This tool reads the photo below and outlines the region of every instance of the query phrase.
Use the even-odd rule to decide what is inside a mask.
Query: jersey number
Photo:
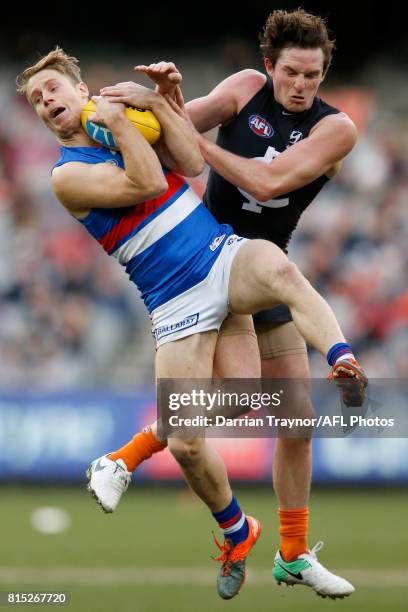
[[[246,199],[242,205],[242,209],[260,214],[262,211],[262,207],[277,208],[288,206],[289,202],[289,198],[275,199],[271,199],[265,202],[259,202],[249,194],[242,189],[238,188],[240,192]],[[264,156],[265,157],[256,157],[255,159],[268,164],[272,162],[281,153],[273,147],[268,147]]]

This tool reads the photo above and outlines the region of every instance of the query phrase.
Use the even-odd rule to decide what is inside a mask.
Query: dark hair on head
[[[321,48],[324,56],[323,73],[326,72],[330,65],[332,56],[332,52],[335,47],[335,41],[330,39],[325,20],[321,17],[307,12],[300,8],[289,12],[281,10],[275,10],[268,17],[262,32],[259,37],[260,41],[260,48],[264,58],[268,58],[274,67],[279,58],[281,51],[285,48],[297,47],[304,49],[312,49]]]

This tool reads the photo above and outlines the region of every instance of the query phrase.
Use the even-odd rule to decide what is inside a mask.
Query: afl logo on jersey
[[[261,116],[256,114],[249,117],[249,126],[252,131],[258,136],[265,138],[270,138],[274,135],[274,130],[267,120]]]

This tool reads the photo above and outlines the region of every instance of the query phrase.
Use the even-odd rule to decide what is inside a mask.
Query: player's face
[[[324,77],[323,70],[324,57],[322,49],[286,48],[282,50],[274,68],[269,59],[265,59],[265,66],[268,73],[273,81],[275,98],[284,108],[290,112],[301,112],[310,108],[316,95],[318,89]]]
[[[65,139],[70,138],[81,129],[80,117],[82,108],[88,99],[88,89],[84,83],[75,84],[66,76],[55,70],[49,69],[44,69],[30,78],[27,89],[27,97],[38,115],[44,123],[58,138]]]

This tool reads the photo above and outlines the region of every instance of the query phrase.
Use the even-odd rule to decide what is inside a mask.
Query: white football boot
[[[130,483],[132,475],[127,469],[126,465],[122,459],[114,461],[110,459],[105,455],[93,461],[87,470],[86,475],[89,481],[87,487],[88,490],[100,505],[105,513],[110,513],[114,512],[118,505],[122,495],[127,489]]]
[[[276,554],[272,573],[278,584],[285,583],[292,586],[297,584],[311,587],[319,596],[333,598],[331,599],[343,598],[352,594],[356,590],[349,582],[327,570],[322,564],[318,562],[316,554],[323,546],[323,542],[319,541],[308,553],[304,553],[300,555],[293,562],[286,562],[283,560],[279,550]]]

